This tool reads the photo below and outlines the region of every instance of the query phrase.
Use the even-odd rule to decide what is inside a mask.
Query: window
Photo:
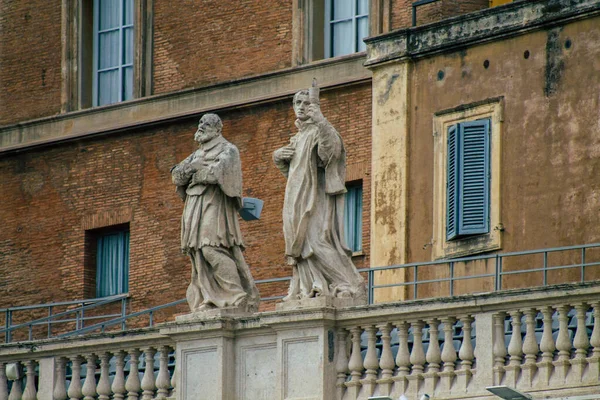
[[[62,54],[62,71],[61,112],[67,112],[90,107],[106,105],[149,95],[152,91],[152,78],[153,0],[62,0],[63,8],[62,19],[65,43]]]
[[[366,50],[366,47],[362,39],[369,35],[369,0],[326,0],[325,19],[325,58],[336,57]]]
[[[134,20],[133,13],[134,9],[133,0],[94,0],[93,45],[93,106],[100,106],[131,99],[133,95],[133,38]]]
[[[489,233],[489,191],[490,169],[489,161],[490,145],[490,119],[484,119],[459,123],[449,127],[447,137],[447,187],[446,240],[452,240],[469,235]]]
[[[354,252],[362,252],[362,183],[358,184],[348,185],[345,197],[344,226],[344,233],[347,245]]]
[[[129,231],[112,232],[101,234],[97,236],[96,249],[96,297],[104,297],[128,292],[129,270]]]
[[[482,252],[500,249],[502,244],[502,235],[500,186],[502,122],[503,98],[493,98],[476,103],[461,106],[436,113],[433,118],[434,138],[434,180],[432,258],[436,259],[465,256]]]
[[[391,22],[391,0],[292,0],[293,6],[293,29],[292,51],[293,65],[300,65],[327,58],[340,56],[363,51],[367,48],[362,40],[366,37],[389,31]]]

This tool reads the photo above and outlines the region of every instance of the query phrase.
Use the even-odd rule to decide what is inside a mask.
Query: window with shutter
[[[344,216],[344,233],[347,245],[354,252],[362,251],[362,184],[349,186],[347,188]]]
[[[483,119],[474,121],[462,122],[448,128],[447,156],[448,160],[447,173],[447,207],[446,240],[451,240],[465,236],[489,233],[490,147],[490,119]]]
[[[104,297],[128,292],[129,264],[129,232],[121,231],[101,235],[97,237],[96,260],[96,297]]]

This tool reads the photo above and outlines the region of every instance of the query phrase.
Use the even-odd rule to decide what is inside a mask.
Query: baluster
[[[96,361],[97,359],[95,354],[92,353],[86,356],[86,375],[84,383],[82,389],[82,393],[84,396],[84,400],[94,400],[97,394],[96,387],[96,381],[95,377],[96,367]]]
[[[543,315],[543,331],[540,343],[540,351],[542,352],[542,356],[541,360],[538,364],[538,373],[539,379],[537,384],[541,387],[547,387],[550,382],[550,377],[552,373],[554,353],[555,349],[554,341],[552,335],[552,316],[554,312],[553,307],[547,306],[540,309]]]
[[[26,378],[27,376],[25,388],[22,396],[22,400],[36,400],[37,397],[37,393],[35,385],[35,370],[36,362],[33,360],[29,360],[25,363],[26,367]]]
[[[518,311],[510,312],[512,329],[511,337],[508,348],[509,360],[509,364],[505,367],[506,375],[506,381],[510,387],[517,387],[523,353],[522,348],[523,345],[521,331],[521,320],[522,314],[519,310]]]
[[[156,384],[158,390],[157,393],[156,400],[163,400],[167,398],[169,393],[170,384],[170,380],[168,366],[169,353],[170,349],[168,346],[162,346],[160,349],[159,368],[159,372],[157,377]]]
[[[53,400],[67,400],[66,381],[66,365],[67,359],[63,357],[57,357],[55,360],[55,374],[53,394]],[[1,395],[0,399],[2,399]]]
[[[177,362],[176,362],[174,367],[173,374],[171,378],[171,384],[172,388],[170,396],[172,398],[177,398],[176,393],[176,388],[178,376],[178,371]]]
[[[526,332],[522,347],[522,352],[525,356],[525,362],[522,366],[522,381],[530,388],[533,384],[533,380],[537,366],[536,362],[539,349],[535,333],[535,319],[537,315],[537,309],[529,308],[523,311],[526,318]]]
[[[576,350],[574,358],[571,362],[573,366],[573,378],[574,382],[582,382],[583,374],[587,361],[587,354],[590,344],[587,333],[587,328],[585,325],[586,314],[588,307],[584,302],[579,304],[575,305],[576,312],[577,326],[573,344]]]
[[[22,375],[20,371],[21,371],[21,363],[17,361],[15,366],[17,371],[19,375],[17,379],[13,381],[12,386],[8,400],[21,400],[22,398],[23,393],[22,388]]]
[[[507,351],[505,343],[504,324],[506,313],[500,313],[493,316],[494,322],[493,354],[494,356],[494,382],[496,385],[500,385],[504,376]]]
[[[361,380],[361,383],[364,388],[364,392],[369,397],[371,397],[375,389],[378,371],[379,363],[377,355],[376,343],[377,339],[377,327],[371,325],[363,327],[367,335],[367,350],[363,364],[363,366],[366,371],[365,378]]]
[[[126,391],[125,384],[124,369],[126,352],[120,351],[115,354],[115,363],[116,369],[114,379],[111,387],[113,394],[113,400],[121,400],[125,398]]]
[[[417,321],[411,322],[413,338],[413,345],[410,357],[410,362],[412,365],[411,374],[407,376],[409,393],[414,393],[415,397],[418,392],[421,385],[421,381],[423,380],[424,365],[426,360],[423,349],[422,332],[424,325],[423,321]]]
[[[558,350],[558,358],[554,363],[556,374],[556,382],[560,384],[564,383],[571,364],[570,359],[572,345],[569,337],[568,324],[568,313],[571,308],[567,305],[563,305],[556,307],[559,314],[558,318],[559,322],[559,331],[556,343],[556,347]]]
[[[337,399],[342,400],[345,390],[345,383],[347,375],[349,371],[348,366],[347,341],[347,331],[341,328],[337,330],[337,356],[336,363],[337,381],[336,385],[337,389]]]
[[[355,327],[350,329],[351,334],[352,346],[351,355],[349,363],[349,367],[351,376],[351,380],[346,383],[347,391],[350,395],[350,399],[357,399],[361,384],[360,380],[362,376],[363,366],[363,362],[361,354],[361,348],[360,344],[362,331],[361,327]]]
[[[72,367],[71,365],[72,373],[71,382],[69,386],[68,393],[70,400],[80,400],[83,396],[82,392],[81,379],[81,364],[83,359],[79,356],[71,356]]]
[[[154,397],[154,392],[156,389],[154,371],[154,357],[156,350],[152,348],[144,349],[145,359],[145,369],[143,377],[141,384],[141,389],[143,389],[142,400],[152,400]]]
[[[448,393],[451,389],[455,374],[455,363],[457,359],[457,355],[453,343],[453,327],[456,320],[451,317],[447,317],[442,320],[444,327],[444,343],[441,357],[443,364],[443,370],[440,374],[442,383],[443,391]]]
[[[139,393],[141,390],[138,367],[140,351],[136,349],[129,350],[130,360],[130,369],[129,374],[127,378],[125,386],[128,393],[127,400],[137,400],[139,397]]]
[[[391,347],[391,338],[390,333],[392,328],[390,323],[386,324],[377,325],[382,334],[381,336],[382,344],[382,352],[379,365],[382,371],[381,378],[376,382],[379,384],[379,388],[382,395],[389,395],[391,392],[393,382],[392,377],[395,364]]]
[[[593,329],[590,340],[590,344],[593,348],[592,354],[588,361],[590,367],[587,380],[593,382],[597,382],[600,378],[600,302],[594,302],[590,304],[593,307],[594,323]]]
[[[7,400],[8,398],[8,384],[6,374],[6,363],[1,361],[0,362],[0,400]]]
[[[430,393],[434,393],[439,379],[439,375],[441,360],[441,353],[438,336],[439,332],[439,320],[435,319],[428,320],[429,330],[429,346],[426,355],[426,359],[428,366],[427,371],[424,375],[425,385],[425,392]]]
[[[100,363],[101,375],[97,386],[98,400],[109,400],[111,393],[111,387],[109,379],[109,365],[111,357],[111,353],[105,352],[100,357],[101,362]]]
[[[472,368],[474,357],[474,351],[471,340],[472,325],[473,319],[471,316],[467,315],[460,318],[463,324],[462,330],[463,334],[462,342],[459,350],[460,368],[456,371],[458,387],[462,390],[466,392],[467,388],[472,376]]]
[[[408,347],[408,323],[404,322],[397,323],[398,340],[399,339],[398,351],[395,362],[398,367],[397,375],[393,378],[398,387],[396,391],[398,393],[406,393],[408,382],[407,377],[410,371],[411,362],[410,361],[410,355]]]

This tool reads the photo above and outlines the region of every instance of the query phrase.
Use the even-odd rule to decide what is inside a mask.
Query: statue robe
[[[288,162],[280,160],[275,156],[276,165],[288,179],[285,194],[283,219],[286,254],[291,264],[296,264],[289,294],[290,298],[311,297],[320,295],[357,297],[365,295],[364,282],[351,260],[351,252],[345,244],[343,229],[345,195],[345,151],[341,137],[332,125],[326,120],[318,124],[309,120],[304,122],[296,121],[299,132],[291,138],[289,147],[294,148],[295,152],[293,158]]]
[[[238,220],[237,212],[242,205],[242,178],[241,163],[238,149],[220,135],[200,145],[198,150],[172,169],[173,182],[177,187],[177,191],[185,202],[181,223],[181,247],[183,252],[190,255],[192,263],[192,279],[187,291],[188,301],[193,312],[202,304],[209,303],[220,308],[234,306],[244,299],[249,303],[251,309],[257,309],[259,300],[258,291],[242,254],[243,242]],[[214,248],[209,251],[220,266],[213,265],[207,260],[205,247]],[[185,173],[185,167],[190,164],[194,165],[199,169],[194,173]],[[230,258],[235,262],[235,268],[226,268]]]

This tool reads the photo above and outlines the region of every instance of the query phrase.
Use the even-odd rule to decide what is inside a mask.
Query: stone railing
[[[135,399],[166,399],[174,394],[172,383],[174,365],[168,361],[173,355],[175,344],[167,338],[160,335],[157,330],[146,330],[142,332],[131,332],[115,337],[88,337],[84,339],[54,340],[27,342],[0,347],[0,400],[50,400]]]
[[[426,393],[433,399],[493,399],[486,387],[504,385],[531,394],[534,399],[596,394],[600,377],[600,282],[456,297],[336,309],[323,299],[316,299],[314,305],[291,311],[266,312],[247,317],[215,316],[209,319],[165,324],[158,328],[113,335],[100,335],[77,339],[30,342],[0,346],[0,366],[10,365],[8,379],[18,376],[17,362],[25,367],[25,379],[13,381],[10,393],[4,368],[0,368],[0,399],[163,399],[169,397],[184,399],[317,399],[360,400],[375,396],[418,398]]]

